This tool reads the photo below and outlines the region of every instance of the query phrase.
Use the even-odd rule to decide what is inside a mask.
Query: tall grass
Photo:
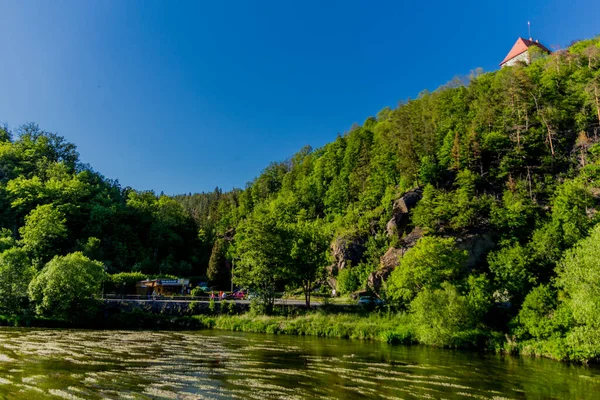
[[[408,317],[403,314],[384,315],[380,314],[372,314],[363,316],[355,314],[328,314],[316,312],[292,317],[280,316],[259,316],[250,314],[236,315],[223,315],[211,317],[203,315],[193,316],[205,327],[232,331],[279,334],[342,338],[383,341],[391,343],[410,343],[414,341]]]

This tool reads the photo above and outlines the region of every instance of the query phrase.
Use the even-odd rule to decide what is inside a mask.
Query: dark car
[[[361,305],[375,305],[379,306],[384,304],[384,302],[380,299],[376,297],[370,296],[361,296],[360,298],[359,296],[358,304]]]

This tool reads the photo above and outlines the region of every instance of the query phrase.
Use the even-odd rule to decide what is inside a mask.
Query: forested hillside
[[[409,233],[439,238],[484,235],[492,253],[478,256],[475,268],[498,284],[507,278],[499,269],[519,260],[527,281],[517,295],[524,297],[532,283],[548,282],[564,251],[586,236],[595,223],[597,142],[600,131],[600,47],[598,39],[576,42],[568,49],[540,58],[531,65],[521,65],[486,74],[474,73],[467,85],[457,81],[402,103],[394,110],[387,108],[317,151],[307,146],[288,160],[271,164],[244,190],[175,196],[199,225],[206,241],[214,244],[212,258],[223,261],[222,265],[211,265],[209,273],[219,274],[226,261],[238,257],[243,267],[246,254],[238,250],[262,225],[271,224],[286,232],[285,245],[279,249],[288,256],[295,240],[294,233],[309,225],[333,243],[333,257],[343,256],[352,261],[356,284],[350,290],[366,284],[366,277],[380,265],[380,258],[389,248],[402,248]],[[418,194],[417,205],[411,211],[397,209],[404,194]],[[343,267],[343,260],[330,259]],[[410,218],[400,218],[402,213],[410,214]]]
[[[149,192],[137,192],[130,188],[123,188],[116,182],[108,180],[80,161],[75,146],[64,141],[62,137],[42,130],[33,123],[20,128],[14,135],[5,128],[0,128],[0,201],[2,205],[0,220],[3,249],[15,247],[24,252],[33,265],[41,267],[54,256],[80,251],[104,263],[108,272],[141,271],[152,274],[167,273],[190,275],[202,271],[196,270],[201,253],[196,223],[177,202],[166,196],[158,196]]]
[[[551,350],[538,348],[541,339],[551,338],[597,351],[600,325],[600,261],[595,250],[600,229],[597,211],[600,193],[600,39],[580,41],[549,56],[532,55],[536,61],[487,73],[473,73],[468,84],[457,80],[433,92],[425,92],[393,109],[386,108],[326,146],[315,150],[306,147],[285,162],[273,163],[242,191],[181,196],[180,200],[214,243],[208,275],[216,281],[228,276],[231,259],[236,261],[238,283],[261,289],[268,303],[271,291],[312,281],[326,282],[343,294],[363,289],[373,290],[395,308],[413,313],[417,326],[422,326],[420,342],[450,344],[452,335],[461,330],[494,329],[523,340],[534,339],[533,352],[568,352],[558,344]]]
[[[314,288],[346,294],[361,290],[371,290],[393,309],[411,313],[419,342],[450,346],[461,332],[497,331],[530,345],[534,352],[565,358],[586,359],[600,355],[600,260],[597,249],[600,238],[598,208],[600,196],[600,38],[576,42],[570,48],[545,56],[534,54],[535,61],[487,73],[474,72],[466,83],[458,79],[433,92],[424,92],[393,109],[386,108],[318,150],[306,147],[284,162],[273,162],[244,189],[168,197],[121,187],[80,162],[75,146],[30,124],[14,132],[0,130],[0,190],[1,214],[0,295],[18,297],[29,290],[29,298],[40,308],[43,296],[36,292],[42,271],[53,267],[53,257],[72,254],[103,264],[109,273],[137,271],[147,274],[207,275],[215,287],[228,287],[232,269],[238,285],[255,289],[269,312],[275,291],[301,288],[308,298]]]

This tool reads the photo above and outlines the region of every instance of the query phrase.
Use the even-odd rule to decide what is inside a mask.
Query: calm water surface
[[[395,399],[434,398],[457,399],[529,399],[533,398],[578,399],[600,399],[600,370],[537,359],[505,357],[435,349],[417,346],[407,347],[355,341],[286,336],[243,334],[216,331],[178,332],[32,330],[0,328],[0,399],[227,399]]]

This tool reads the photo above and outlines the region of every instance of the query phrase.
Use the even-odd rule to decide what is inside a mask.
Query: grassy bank
[[[436,345],[425,340],[419,328],[412,324],[409,316],[405,314],[395,314],[375,313],[362,315],[358,314],[329,314],[317,312],[290,317],[280,316],[257,316],[249,313],[240,315],[222,315],[214,316],[198,315],[191,317],[198,320],[206,328],[245,332],[297,335],[368,340],[380,341],[397,344],[409,344],[418,343]],[[474,330],[453,333],[447,337],[443,347],[464,348],[494,348],[498,346],[498,337],[490,332]]]
[[[51,319],[32,316],[0,316],[0,326],[51,328],[118,329],[147,330],[182,330],[213,329],[242,332],[277,334],[353,339],[377,341],[393,344],[420,344],[447,348],[470,349],[548,358],[560,361],[571,361],[585,363],[596,363],[600,339],[582,341],[572,337],[561,338],[557,337],[544,340],[511,340],[501,333],[483,329],[449,330],[431,325],[425,326],[414,322],[409,315],[403,313],[391,314],[382,312],[360,313],[341,313],[316,311],[288,316],[277,315],[273,316],[257,315],[250,313],[236,315],[220,314],[213,315],[171,316],[137,310],[116,313],[98,318],[77,322]]]
[[[291,316],[260,316],[249,313],[238,315],[218,315],[214,316],[198,315],[192,317],[204,328],[244,332],[315,336],[322,337],[355,339],[379,341],[395,344],[420,344],[447,348],[470,349],[548,358],[560,361],[567,361],[581,363],[598,363],[598,348],[600,348],[600,339],[582,341],[569,336],[565,338],[552,338],[545,340],[511,340],[501,333],[482,329],[454,330],[446,330],[442,327],[415,323],[409,315],[401,313],[395,314],[378,313],[352,314],[347,313],[331,314],[320,312],[312,312],[301,315]]]

